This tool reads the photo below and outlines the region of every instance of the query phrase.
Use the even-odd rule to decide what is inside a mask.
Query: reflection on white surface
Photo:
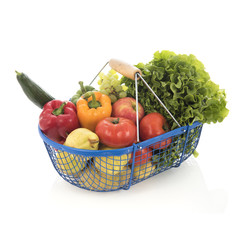
[[[149,179],[133,186],[128,190],[123,190],[104,193],[100,192],[91,192],[71,185],[59,177],[56,180],[53,185],[49,195],[49,201],[51,205],[64,208],[90,208],[94,208],[98,210],[107,209],[122,210],[128,208],[135,210],[141,208],[141,211],[153,209],[157,209],[159,211],[166,211],[170,210],[179,211],[185,211],[205,213],[223,213],[227,206],[228,196],[224,189],[209,189],[205,181],[202,173],[197,161],[193,158],[189,158],[178,168],[173,168]]]

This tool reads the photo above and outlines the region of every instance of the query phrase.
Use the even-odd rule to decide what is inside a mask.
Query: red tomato
[[[143,141],[163,134],[169,131],[169,126],[165,118],[159,113],[151,113],[142,118],[139,128],[140,130],[140,139]],[[157,149],[164,149],[170,145],[172,141],[171,138],[169,138],[153,145],[152,148]]]
[[[136,166],[144,164],[148,162],[151,158],[153,154],[152,153],[152,149],[148,147],[144,148],[140,150],[136,151],[135,156],[135,164]],[[130,158],[129,163],[132,163],[132,158],[133,154],[132,153],[131,160]]]
[[[108,117],[103,119],[98,123],[96,127],[95,132],[98,136],[100,140],[100,142],[107,146],[112,147],[119,147],[117,148],[125,147],[129,146],[136,142],[136,135],[137,133],[136,126],[133,121],[129,119],[118,117],[120,118],[114,117]]]

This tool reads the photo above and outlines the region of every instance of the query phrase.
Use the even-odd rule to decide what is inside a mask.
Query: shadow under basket
[[[56,170],[63,179],[76,186],[87,190],[104,192],[122,189],[128,190],[133,185],[143,181],[173,167],[179,167],[181,163],[192,155],[198,144],[200,137],[203,124],[196,122],[191,125],[180,127],[164,134],[142,142],[133,145],[129,147],[113,150],[87,150],[68,147],[57,143],[46,137],[38,127],[40,135],[44,143],[53,165]]]

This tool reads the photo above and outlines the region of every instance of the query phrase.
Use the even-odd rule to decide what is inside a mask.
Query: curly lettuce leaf
[[[211,123],[222,122],[227,115],[229,111],[226,107],[226,94],[224,90],[220,89],[218,85],[211,81],[209,74],[205,70],[203,63],[198,60],[194,55],[178,54],[178,55],[173,52],[164,50],[155,52],[152,60],[148,64],[140,63],[136,65],[142,72],[143,77],[163,102],[179,123],[181,126],[190,125],[194,122],[197,121],[204,123]],[[156,99],[149,91],[142,81],[139,81],[139,85],[138,89],[139,95],[139,101],[142,105],[146,113],[159,112],[166,117],[172,129],[176,128],[177,124],[175,123]],[[125,77],[122,77],[121,82],[128,86],[128,96],[135,98],[135,82]]]

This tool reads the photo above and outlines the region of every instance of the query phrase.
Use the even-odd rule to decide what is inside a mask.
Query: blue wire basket
[[[169,169],[173,167],[179,167],[188,157],[192,155],[198,144],[202,129],[203,124],[197,121],[191,125],[181,127],[174,117],[155,93],[143,78],[139,69],[124,62],[114,59],[112,59],[104,65],[104,66],[92,81],[90,85],[109,62],[110,67],[125,76],[130,78],[135,81],[136,94],[136,102],[138,102],[138,80],[142,80],[147,87],[157,99],[162,106],[175,122],[178,126],[178,128],[169,132],[142,142],[139,142],[138,104],[136,104],[137,143],[129,147],[113,150],[89,150],[73,148],[56,143],[45,136],[39,128],[39,133],[44,142],[46,148],[54,167],[61,177],[68,182],[76,186],[87,190],[104,192],[122,189],[128,190],[131,186]]]
[[[39,128],[39,133],[44,143],[53,165],[56,170],[61,177],[68,182],[76,186],[87,190],[104,192],[122,189],[128,190],[133,185],[169,169],[173,167],[179,167],[183,161],[192,155],[198,144],[202,129],[203,124],[196,122],[194,124],[178,128],[164,134],[142,142],[134,144],[130,147],[113,150],[88,150],[72,148],[56,143],[45,136]]]

